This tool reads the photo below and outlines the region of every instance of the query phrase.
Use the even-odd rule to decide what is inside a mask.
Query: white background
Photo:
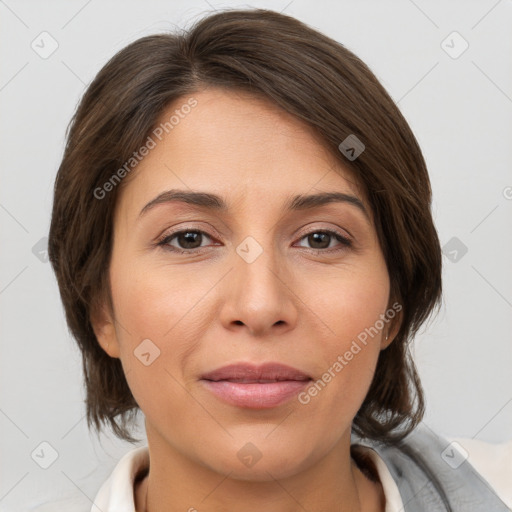
[[[48,234],[54,178],[62,155],[65,129],[87,84],[114,53],[143,35],[185,27],[214,8],[245,6],[266,7],[292,15],[343,43],[367,63],[398,104],[412,128],[427,159],[434,193],[433,213],[443,247],[454,236],[468,251],[454,263],[453,254],[444,256],[444,305],[436,320],[430,323],[412,345],[426,392],[428,407],[425,423],[442,434],[498,442],[512,439],[512,30],[512,4],[511,0],[451,1],[286,1],[241,3],[209,1],[58,1],[48,2],[4,0],[0,2],[1,67],[0,72],[1,131],[0,252],[1,359],[0,364],[0,511],[32,510],[44,501],[70,496],[68,509],[88,511],[97,491],[123,453],[134,447],[105,434],[101,444],[87,431],[84,416],[81,357],[67,330],[57,286],[49,263],[34,254],[33,249]],[[45,471],[35,463],[30,454],[45,440],[58,452],[58,459]],[[442,42],[455,30],[470,44],[466,51],[454,59],[442,48]],[[58,49],[45,60],[30,47],[44,30],[58,42]],[[445,44],[452,46],[452,56],[464,42],[451,35]]]

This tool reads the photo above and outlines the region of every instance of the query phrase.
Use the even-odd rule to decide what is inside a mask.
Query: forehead
[[[168,189],[186,189],[208,191],[226,198],[229,206],[253,199],[259,208],[273,200],[309,193],[340,191],[357,196],[368,206],[362,190],[351,171],[340,163],[327,149],[319,137],[310,126],[266,100],[243,92],[214,88],[210,88],[177,99],[161,115],[151,135],[153,147],[122,184],[119,208],[139,209],[156,195]],[[183,106],[195,104],[192,109]]]

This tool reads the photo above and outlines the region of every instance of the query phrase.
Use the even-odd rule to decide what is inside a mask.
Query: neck
[[[157,436],[152,439],[148,436],[151,468],[148,475],[135,489],[136,512],[156,512],[163,510],[170,512],[225,512],[236,510],[243,512],[259,512],[267,509],[270,503],[274,512],[294,512],[301,510],[316,512],[331,510],[342,512],[382,512],[384,508],[384,497],[381,485],[368,479],[350,457],[350,443],[342,440],[322,459],[314,464],[280,479],[279,468],[273,468],[257,481],[232,478],[233,470],[222,474],[198,462],[185,457],[180,452]]]

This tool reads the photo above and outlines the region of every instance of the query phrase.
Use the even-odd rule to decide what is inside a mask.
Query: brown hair
[[[258,94],[309,124],[336,158],[354,174],[367,195],[390,278],[391,296],[402,305],[400,329],[392,343],[380,353],[371,387],[352,425],[357,435],[392,443],[410,432],[423,417],[425,398],[407,345],[441,301],[441,249],[431,214],[431,188],[424,158],[410,127],[389,95],[366,65],[342,45],[291,17],[264,9],[223,11],[201,19],[187,32],[143,37],[118,52],[99,72],[86,91],[69,126],[64,154],[56,179],[49,242],[49,257],[57,278],[69,328],[82,351],[86,393],[87,422],[98,430],[108,421],[117,436],[134,443],[126,422],[139,411],[124,375],[120,359],[109,357],[97,342],[91,323],[91,313],[104,297],[113,313],[108,277],[116,199],[119,187],[115,187],[101,200],[95,194],[145,142],[166,107],[176,99],[210,85]],[[363,142],[366,149],[354,160],[347,159],[337,147],[351,133]]]

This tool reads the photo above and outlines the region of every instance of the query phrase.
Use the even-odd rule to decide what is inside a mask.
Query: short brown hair
[[[49,258],[55,271],[69,327],[82,352],[88,425],[101,429],[101,423],[109,423],[117,436],[134,443],[126,421],[139,410],[130,390],[119,359],[109,357],[99,345],[91,324],[91,311],[104,297],[113,312],[108,276],[112,248],[113,218],[119,186],[100,201],[94,193],[141,147],[167,106],[178,98],[209,86],[247,91],[267,99],[311,126],[331,153],[355,175],[370,204],[380,245],[388,268],[391,296],[403,306],[400,328],[391,345],[380,353],[371,387],[352,424],[355,434],[392,443],[414,429],[424,414],[424,397],[407,345],[441,301],[441,249],[431,214],[431,189],[426,165],[417,141],[399,109],[368,67],[344,46],[291,17],[268,10],[225,10],[201,19],[187,32],[143,37],[121,50],[102,68],[87,89],[68,128],[65,152],[56,178],[49,241]],[[348,135],[355,135],[366,147],[354,161],[345,157],[337,147]]]

